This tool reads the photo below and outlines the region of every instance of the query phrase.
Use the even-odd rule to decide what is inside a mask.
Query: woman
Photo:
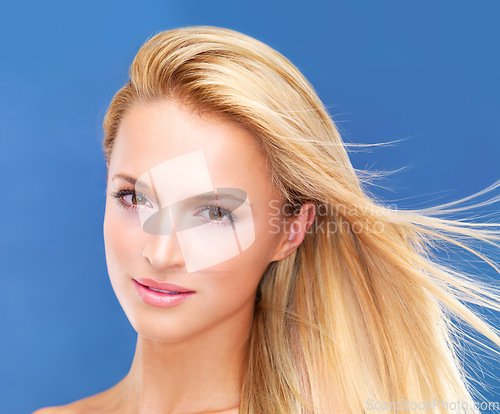
[[[113,288],[139,339],[129,374],[113,388],[64,407],[42,409],[39,412],[191,413],[316,413],[394,411],[405,408],[438,413],[465,407],[474,413],[473,402],[457,350],[451,317],[460,317],[499,346],[499,333],[462,304],[467,300],[499,311],[498,295],[437,262],[431,250],[445,242],[468,249],[467,238],[495,244],[500,237],[496,224],[474,224],[429,217],[447,210],[392,211],[371,199],[350,163],[339,134],[311,86],[291,63],[266,45],[234,31],[209,27],[192,27],[159,33],[142,47],[131,66],[130,80],[114,97],[104,120],[104,146],[108,169],[108,192],[104,225],[107,264]],[[475,252],[497,270],[494,262]]]

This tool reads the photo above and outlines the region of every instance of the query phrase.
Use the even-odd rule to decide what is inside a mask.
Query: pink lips
[[[161,282],[156,281],[152,279],[133,279],[134,286],[139,297],[143,302],[151,306],[164,307],[166,308],[175,306],[183,302],[196,293],[196,292],[190,290],[174,284]]]

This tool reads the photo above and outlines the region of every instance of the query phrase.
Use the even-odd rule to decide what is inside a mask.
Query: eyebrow
[[[134,185],[136,185],[135,184],[137,180],[134,178],[125,174],[119,173],[117,174],[115,174],[112,178],[112,180],[115,180],[117,178],[123,179],[124,180]]]
[[[183,201],[209,202],[216,200],[222,200],[227,199],[236,201],[242,204],[246,201],[245,200],[233,194],[216,192],[217,193],[211,192],[209,193],[201,194],[190,197]]]
[[[137,179],[133,177],[123,173],[116,173],[112,178],[112,180],[119,179],[121,179],[128,182],[133,185],[140,185],[146,187],[150,187],[144,183],[140,182],[137,182]]]

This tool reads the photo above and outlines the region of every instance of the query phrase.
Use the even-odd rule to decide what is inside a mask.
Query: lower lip
[[[152,306],[162,307],[167,308],[176,306],[188,299],[191,296],[195,294],[195,292],[189,292],[174,294],[158,292],[151,289],[133,280],[135,289],[140,299],[145,303]]]

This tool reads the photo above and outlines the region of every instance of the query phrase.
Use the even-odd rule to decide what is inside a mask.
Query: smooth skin
[[[284,259],[299,247],[316,214],[313,203],[305,203],[297,216],[285,218],[285,226],[278,232],[274,223],[279,194],[270,184],[266,171],[266,161],[253,136],[242,127],[209,114],[200,114],[172,101],[165,101],[136,105],[128,110],[121,123],[108,167],[108,191],[104,223],[104,235],[109,276],[115,293],[138,336],[135,355],[129,372],[123,380],[109,390],[64,406],[41,409],[36,414],[59,413],[184,414],[239,414],[241,383],[244,372],[244,359],[252,324],[257,286],[269,262]],[[188,273],[175,235],[152,235],[143,231],[136,211],[125,209],[109,193],[131,187],[129,183],[115,176],[120,173],[137,178],[146,171],[166,160],[199,150],[203,152],[214,187],[231,187],[245,190],[251,202],[255,233],[255,242],[239,255],[200,272]],[[172,308],[160,308],[142,303],[135,291],[132,278],[149,278],[176,284],[197,293],[186,301]],[[212,250],[218,246],[206,246]]]

